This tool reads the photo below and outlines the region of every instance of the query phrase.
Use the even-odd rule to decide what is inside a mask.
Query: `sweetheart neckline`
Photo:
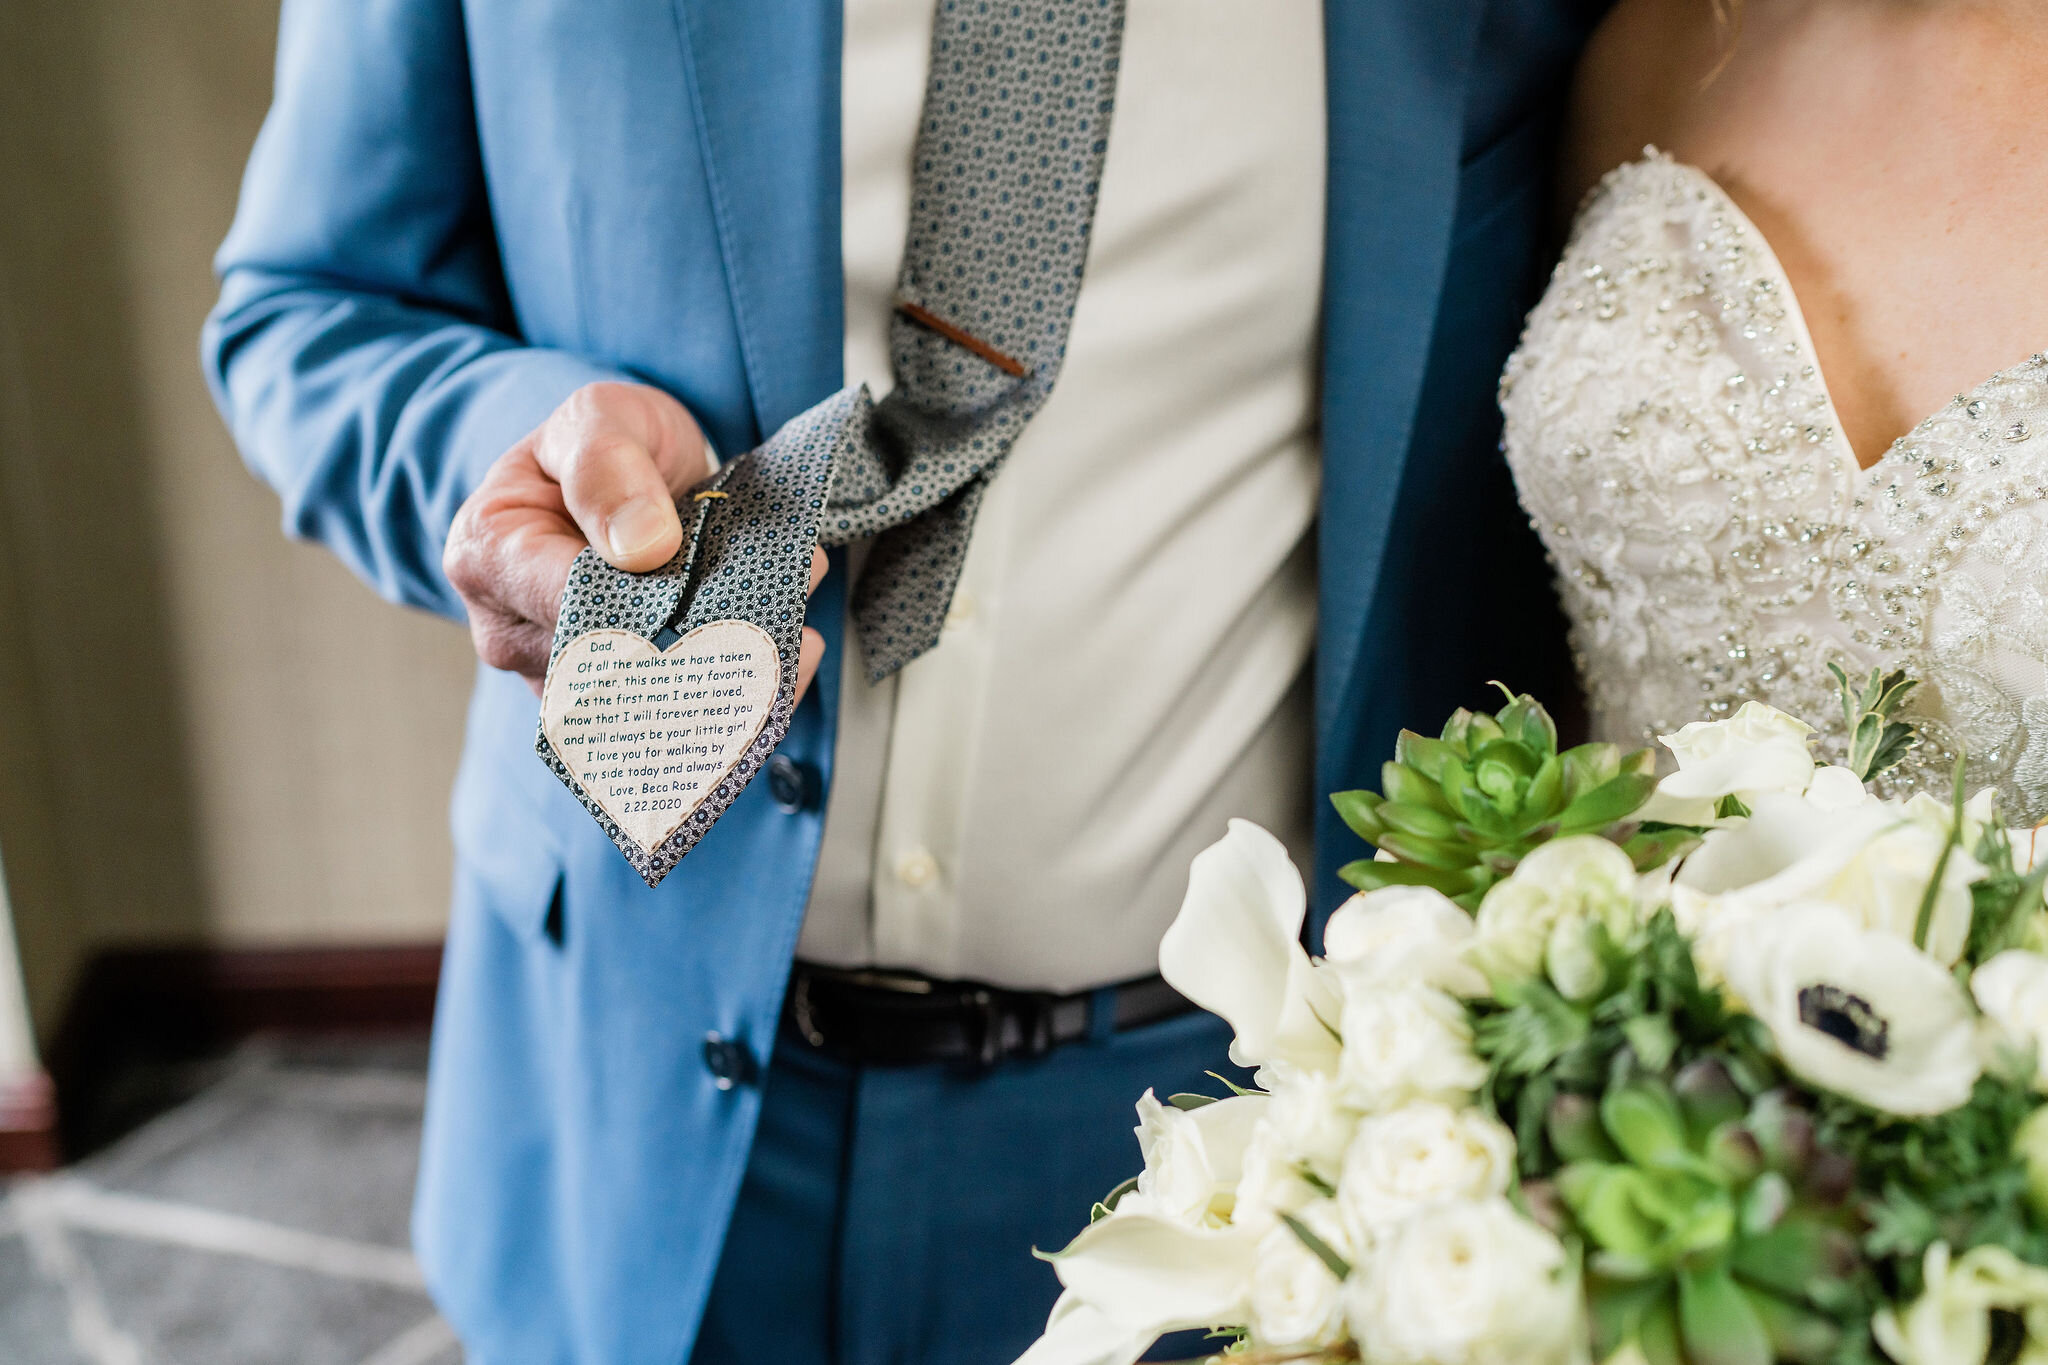
[[[1712,199],[1757,246],[1759,259],[1771,269],[1773,290],[1783,299],[1786,315],[1824,403],[1830,426],[1831,446],[1852,487],[1878,474],[1950,406],[1966,403],[2017,370],[2039,358],[2039,352],[1991,373],[1970,390],[1957,393],[1948,403],[1927,414],[1889,444],[1868,467],[1862,464],[1844,431],[1831,384],[1808,325],[1804,306],[1772,242],[1715,176],[1650,144],[1640,157],[1622,164],[1604,176],[1587,204],[1605,196],[1616,179],[1629,172],[1658,167],[1669,168],[1687,176],[1706,190]]]

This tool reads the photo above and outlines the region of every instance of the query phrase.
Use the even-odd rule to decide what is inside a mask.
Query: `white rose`
[[[1141,1213],[1195,1227],[1218,1227],[1230,1221],[1247,1149],[1256,1126],[1270,1102],[1264,1095],[1235,1096],[1186,1111],[1161,1103],[1149,1088],[1138,1102],[1138,1137],[1145,1164],[1134,1189],[1117,1204],[1118,1213]]]
[[[1668,901],[1677,926],[1689,941],[1696,970],[1704,983],[1732,991],[1725,976],[1728,954],[1762,912],[1758,908],[1733,896],[1710,896],[1680,883],[1670,887]]]
[[[2035,1088],[2048,1090],[2048,956],[2019,948],[2001,953],[1976,969],[1971,978],[1970,989],[1980,1008],[2011,1045],[2030,1051],[2035,1059]]]
[[[1320,1166],[1340,1160],[1358,1123],[1358,1115],[1344,1105],[1341,1083],[1335,1076],[1313,1073],[1291,1078],[1272,1094],[1268,1104],[1266,1121],[1280,1142],[1298,1159]]]
[[[1751,700],[1726,721],[1695,722],[1659,739],[1678,758],[1679,770],[1663,779],[1641,814],[1644,819],[1696,825],[1713,823],[1720,798],[1733,795],[1753,810],[1755,797],[1767,793],[1804,793],[1814,777],[1815,767],[1810,751],[1811,726],[1761,703]]]
[[[1609,970],[1607,961],[1602,955],[1589,923],[1567,919],[1555,924],[1545,946],[1544,967],[1548,979],[1565,998],[1576,1001],[1587,1001],[1597,997],[1607,985]]]
[[[1290,1151],[1270,1124],[1261,1124],[1245,1153],[1243,1173],[1233,1202],[1232,1224],[1257,1233],[1278,1225],[1282,1214],[1295,1214],[1325,1196],[1304,1174],[1301,1160]]]
[[[1260,1228],[1276,1221],[1280,1212],[1295,1212],[1324,1195],[1303,1171],[1333,1187],[1359,1117],[1344,1104],[1339,1080],[1318,1072],[1287,1077],[1275,1090],[1245,1152],[1232,1221]]]
[[[2027,1337],[2018,1365],[2037,1365],[2048,1356],[2048,1270],[2025,1263],[2003,1247],[1983,1244],[1955,1258],[1946,1242],[1930,1246],[1924,1261],[1924,1289],[1920,1298],[1903,1310],[1890,1306],[1880,1309],[1871,1326],[1878,1343],[1895,1365],[1949,1365],[1985,1361],[1992,1338],[1990,1313],[1997,1308],[2021,1314]]]
[[[1874,800],[1851,809],[1824,809],[1798,797],[1761,796],[1749,821],[1710,833],[1677,876],[1677,884],[1708,895],[1723,897],[1737,912],[1774,912],[1799,901],[1830,901],[1852,911],[1861,924],[1911,940],[1916,928],[1920,903],[1946,843],[1945,824],[1939,833],[1910,816],[1902,806]],[[1929,926],[1926,950],[1945,964],[1957,962],[1965,948],[1973,915],[1970,885],[1987,871],[1964,847],[1950,852]]]
[[[1371,1113],[1421,1097],[1465,1103],[1486,1077],[1486,1067],[1472,1051],[1472,1028],[1462,1005],[1444,992],[1424,985],[1351,992],[1343,1009],[1341,1029],[1344,1041],[1338,1071],[1349,1104]]]
[[[1353,896],[1333,913],[1324,931],[1325,957],[1347,980],[1364,983],[1411,982],[1432,985],[1464,997],[1484,995],[1488,987],[1484,976],[1462,957],[1475,932],[1471,916],[1437,890],[1424,887],[1391,887]]]
[[[1566,1253],[1555,1237],[1516,1212],[1503,1197],[1444,1206],[1404,1223],[1346,1284],[1350,1329],[1373,1365],[1559,1365],[1585,1359],[1586,1347],[1578,1287],[1566,1276]]]
[[[1354,1240],[1362,1246],[1378,1239],[1417,1212],[1443,1203],[1483,1199],[1506,1192],[1514,1169],[1516,1150],[1513,1134],[1495,1118],[1478,1107],[1458,1109],[1432,1101],[1418,1101],[1361,1121],[1346,1155],[1338,1185],[1338,1203]]]
[[[1635,921],[1637,876],[1630,858],[1618,846],[1600,836],[1584,835],[1553,840],[1532,851],[1510,876],[1490,889],[1481,903],[1469,958],[1494,980],[1523,981],[1547,970],[1567,997],[1583,998],[1599,990],[1603,973],[1587,935],[1596,923],[1618,942],[1626,941]]]
[[[1311,1251],[1290,1226],[1277,1223],[1259,1242],[1249,1288],[1250,1328],[1253,1339],[1263,1347],[1292,1347],[1330,1344],[1341,1338],[1344,1324],[1343,1284],[1325,1262]],[[1337,1256],[1349,1262],[1353,1250],[1335,1220],[1312,1209],[1299,1219]]]
[[[1875,799],[1853,770],[1842,766],[1826,766],[1817,769],[1803,795],[1808,803],[1824,810],[1845,810],[1861,806]]]
[[[1803,1079],[1888,1113],[1917,1117],[1943,1113],[1966,1102],[1982,1069],[1975,1048],[1976,1017],[1962,988],[1941,964],[1892,932],[1864,928],[1844,907],[1806,902],[1757,921],[1729,951],[1726,973],[1737,995],[1769,1027],[1785,1065]]]

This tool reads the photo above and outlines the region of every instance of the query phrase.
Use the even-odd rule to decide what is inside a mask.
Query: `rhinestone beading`
[[[1914,709],[1927,740],[1886,784],[1893,790],[1944,789],[1956,751],[1968,749],[1972,784],[2000,783],[2028,821],[2048,816],[2048,442],[2032,439],[2048,422],[2048,359],[2038,355],[1954,399],[1862,472],[1843,437],[1793,292],[1768,244],[1715,182],[1654,151],[1614,171],[1588,196],[1568,248],[1501,381],[1506,453],[1554,567],[1596,724],[1604,737],[1634,744],[1757,698],[1822,726],[1822,752],[1838,755],[1845,737],[1827,663],[1853,673],[1903,666],[1924,682]]]

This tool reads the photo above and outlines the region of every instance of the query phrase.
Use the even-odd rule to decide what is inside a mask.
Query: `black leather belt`
[[[1106,1025],[1113,1030],[1131,1029],[1186,1013],[1195,1007],[1157,975],[1095,991],[1064,995],[1009,990],[972,982],[941,981],[910,973],[833,969],[799,962],[794,967],[783,1015],[786,1031],[804,1044],[852,1065],[897,1066],[949,1061],[985,1069],[1010,1059],[1042,1056],[1057,1047],[1089,1037],[1105,1022],[1097,1018],[1098,1007],[1114,1009]]]

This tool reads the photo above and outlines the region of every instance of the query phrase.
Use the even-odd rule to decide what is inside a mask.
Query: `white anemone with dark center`
[[[1945,1112],[1967,1101],[1982,1069],[1976,1047],[1976,1013],[1966,992],[1942,964],[1890,929],[1865,927],[1848,909],[1822,902],[1804,902],[1756,919],[1729,949],[1726,979],[1741,1002],[1767,1024],[1786,1065],[1802,1079],[1887,1113],[1920,1117]]]

